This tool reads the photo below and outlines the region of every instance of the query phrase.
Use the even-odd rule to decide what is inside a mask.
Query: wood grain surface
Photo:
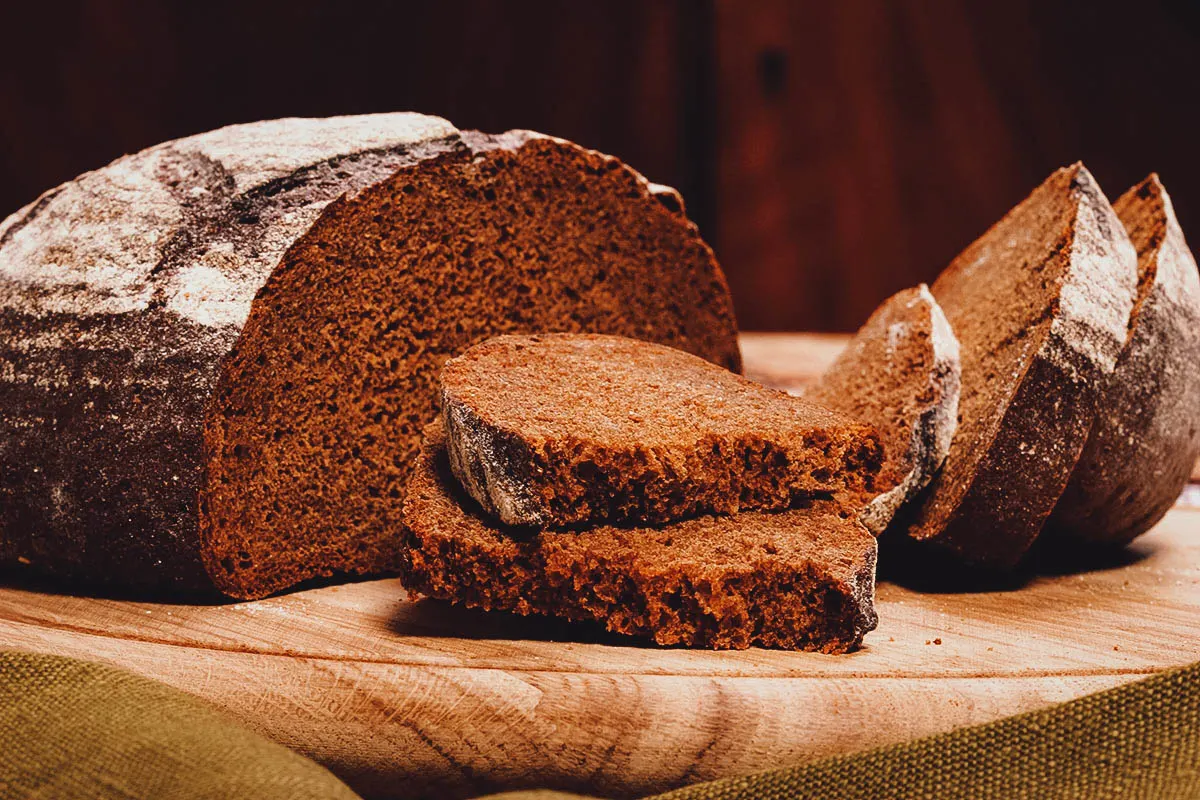
[[[0,645],[111,662],[208,699],[246,725],[322,762],[367,797],[463,797],[506,788],[541,786],[629,796],[908,739],[1056,703],[1200,659],[1200,512],[1180,507],[1130,548],[1068,568],[1051,556],[1003,585],[955,575],[954,585],[920,573],[879,583],[880,625],[857,654],[839,656],[760,650],[721,653],[658,648],[590,626],[463,610],[432,601],[410,602],[394,578],[323,587],[254,602],[191,606],[57,594],[42,585],[0,585]],[[785,387],[799,385],[836,355],[841,339],[795,335],[745,336],[747,371]]]

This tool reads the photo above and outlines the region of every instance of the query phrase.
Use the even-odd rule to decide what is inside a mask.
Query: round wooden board
[[[436,602],[411,603],[393,578],[320,588],[249,603],[191,606],[66,596],[18,585],[0,586],[0,645],[111,662],[210,700],[250,727],[322,762],[367,797],[462,797],[505,788],[547,786],[618,796],[634,795],[908,739],[986,721],[1090,693],[1200,658],[1200,512],[1180,507],[1126,551],[1081,571],[1049,570],[1008,586],[931,591],[884,581],[878,589],[879,627],[856,654],[838,656],[774,651],[706,652],[657,648],[589,626],[463,610]],[[799,385],[837,352],[836,339],[778,335],[745,337],[747,371],[782,385]]]

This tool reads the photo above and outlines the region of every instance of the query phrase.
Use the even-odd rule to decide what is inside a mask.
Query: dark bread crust
[[[389,474],[404,472],[421,426],[437,413],[433,378],[411,382],[408,369],[415,359],[430,376],[446,356],[497,331],[550,327],[555,309],[570,308],[566,326],[657,338],[740,369],[731,302],[720,269],[671,194],[606,156],[527,133],[464,136],[443,120],[417,115],[378,115],[328,120],[289,120],[238,126],[152,148],[61,186],[0,225],[0,439],[0,562],[122,587],[201,591],[256,597],[320,574],[393,570],[402,486],[357,480],[362,465],[315,457],[323,471],[280,476],[308,481],[319,501],[349,473],[348,490],[383,492],[349,510],[316,502],[323,518],[280,514],[272,497],[252,496],[263,504],[217,518],[221,499],[258,487],[278,464],[255,459],[277,430],[226,422],[228,414],[266,414],[283,397],[305,447],[351,455],[353,436],[385,437],[394,419],[413,432],[387,457]],[[552,302],[505,293],[507,267],[488,246],[532,227],[525,218],[514,218],[476,246],[494,258],[461,273],[462,281],[498,280],[496,311],[476,324],[431,310],[432,293],[409,296],[338,296],[365,268],[338,246],[369,238],[396,221],[390,208],[355,214],[400,184],[395,174],[480,163],[498,176],[520,161],[573,166],[554,190],[590,199],[593,189],[609,208],[653,220],[655,240],[640,251],[598,253],[597,265],[675,264],[661,279],[664,290],[698,306],[660,305],[652,314],[631,303],[624,318],[576,274],[552,276],[565,295]],[[338,338],[373,324],[366,311],[385,306],[387,315],[428,321],[421,329],[452,332],[436,350],[419,341],[403,352],[383,351],[364,365],[389,382],[380,419],[346,420],[364,409],[348,409],[328,433],[298,424],[329,412],[331,398],[304,393],[304,383],[285,376],[295,343],[320,341],[326,352],[344,350]],[[304,284],[305,275],[323,282],[305,287],[301,303],[326,307],[336,318],[309,325],[271,352],[260,339],[288,285]],[[652,237],[649,229],[622,221],[627,237]],[[426,257],[447,245],[439,234],[424,241]],[[418,238],[431,229],[418,224],[409,232]],[[560,258],[557,244],[541,255]],[[661,249],[669,232],[676,249]]]
[[[958,341],[938,304],[924,284],[895,294],[880,305],[818,382],[803,392],[805,397],[871,425],[881,433],[885,449],[885,469],[880,485],[892,487],[870,501],[859,518],[877,536],[886,528],[901,507],[927,485],[946,458],[957,423],[961,383],[961,365]]]
[[[1136,291],[1136,255],[1120,223],[1090,174],[1079,163],[1054,174],[993,228],[959,255],[934,283],[933,290],[961,344],[962,389],[959,426],[945,464],[904,522],[910,536],[951,550],[969,562],[1001,568],[1015,565],[1034,541],[1066,485],[1092,425],[1105,376],[1111,374],[1122,349]]]
[[[865,424],[749,380],[682,351],[642,341],[595,334],[540,334],[497,337],[478,344],[446,363],[441,372],[442,420],[448,435],[449,461],[460,483],[486,511],[503,524],[551,527],[594,525],[600,522],[658,524],[710,513],[730,514],[755,509],[781,510],[821,494],[856,507],[863,495],[875,492],[883,455],[878,434]]]
[[[213,592],[199,553],[198,495],[203,491],[202,425],[221,363],[234,344],[255,294],[284,251],[332,199],[380,180],[458,139],[456,130],[444,120],[410,113],[320,120],[280,120],[236,126],[158,145],[53,189],[0,224],[0,563],[22,565],[43,573],[129,588],[148,587],[176,592]]]
[[[750,512],[728,517],[702,517],[661,527],[603,527],[582,531],[533,531],[498,526],[458,486],[450,472],[440,421],[430,427],[408,489],[405,510],[405,558],[401,574],[407,591],[479,608],[598,621],[611,631],[653,638],[658,644],[740,650],[752,645],[840,653],[859,647],[863,636],[878,624],[873,604],[876,541],[860,524],[842,517],[839,508],[825,504],[778,513]]]
[[[1166,191],[1157,175],[1151,175],[1120,197],[1113,206],[1138,251],[1139,289],[1129,339],[1113,374],[1107,379],[1094,425],[1081,456],[1047,526],[1047,534],[1088,541],[1122,545],[1150,529],[1171,508],[1186,482],[1200,452],[1200,276]]]

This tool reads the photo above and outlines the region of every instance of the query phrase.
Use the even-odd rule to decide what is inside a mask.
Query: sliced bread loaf
[[[1098,413],[1086,445],[1046,531],[1090,541],[1125,543],[1146,531],[1169,510],[1183,488],[1200,451],[1200,274],[1176,218],[1170,197],[1156,175],[1151,175],[1116,201],[1113,206],[1137,250],[1139,279],[1129,338],[1115,370],[1105,384]]]
[[[952,261],[931,288],[961,344],[962,384],[958,426],[945,463],[915,507],[907,528],[912,537],[948,548],[968,561],[1000,567],[1013,566],[1032,544],[1064,489],[1094,421],[1101,390],[1123,348],[1137,285],[1137,256],[1122,225],[1087,169],[1080,164],[1056,171],[1025,200]]]
[[[314,576],[394,570],[404,482],[424,424],[437,417],[437,372],[448,357],[496,333],[545,330],[606,332],[663,342],[737,371],[740,365],[732,307],[723,275],[673,191],[655,186],[613,158],[527,131],[494,136],[460,132],[444,120],[407,113],[319,120],[283,120],[236,126],[150,148],[60,186],[0,224],[0,562],[127,587],[217,589],[242,598],[265,595]]]
[[[406,497],[404,584],[409,592],[480,608],[597,621],[611,631],[653,638],[658,643],[723,649],[762,646],[840,653],[855,648],[878,621],[873,605],[876,541],[860,524],[841,515],[839,507],[824,503],[778,513],[750,512],[728,517],[703,516],[660,527],[601,527],[580,531],[511,529],[492,521],[458,485],[451,472],[440,421],[430,427]]]
[[[872,425],[881,435],[885,452],[885,465],[880,484],[893,487],[872,499],[861,513],[861,522],[877,536],[887,527],[900,507],[926,485],[945,460],[957,423],[961,378],[959,344],[941,309],[925,284],[893,295],[876,310],[835,361],[803,395],[809,399]]]
[[[834,496],[851,504],[874,489],[883,458],[878,434],[869,427],[804,400],[761,385],[677,349],[621,337],[590,334],[500,336],[473,347],[445,364],[441,372],[442,410],[451,465],[460,482],[485,510],[505,524],[557,527],[612,522],[663,523],[707,513],[731,513],[751,509],[783,509],[815,495]]]

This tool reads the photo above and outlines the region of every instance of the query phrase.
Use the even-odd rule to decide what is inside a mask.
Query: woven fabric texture
[[[898,745],[751,776],[696,785],[658,796],[653,800],[800,800],[806,798],[857,800],[861,798],[1011,800],[1142,798],[1157,800],[1190,800],[1200,797],[1200,667],[1199,663],[1045,709]]]
[[[170,687],[108,666],[52,656],[0,651],[0,798],[45,798],[51,800],[78,798],[175,800],[208,798],[305,799],[339,800],[359,797],[330,773],[313,762],[238,725],[208,705]]]

